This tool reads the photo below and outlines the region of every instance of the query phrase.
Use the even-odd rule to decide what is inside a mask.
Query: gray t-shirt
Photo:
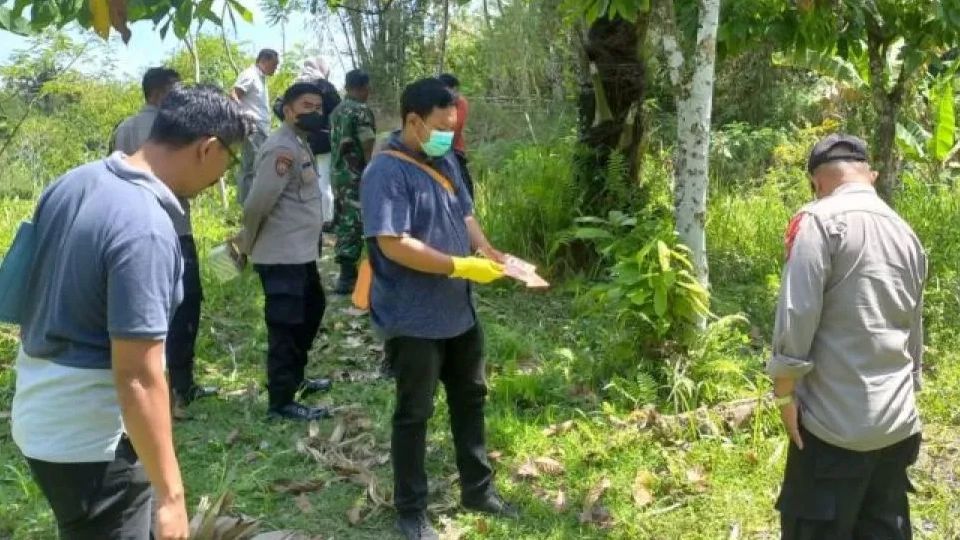
[[[363,226],[374,275],[371,293],[371,315],[374,326],[387,338],[402,336],[432,339],[445,339],[461,335],[476,324],[470,284],[465,280],[420,272],[393,262],[384,255],[376,241],[377,236],[410,236],[443,253],[453,256],[467,256],[472,253],[465,218],[473,214],[473,204],[454,161],[453,154],[449,154],[425,163],[444,175],[455,187],[454,194],[450,193],[428,174],[415,165],[385,154],[376,155],[364,172],[361,182],[361,201]],[[428,158],[407,148],[395,132],[387,144],[387,149],[402,151],[421,161]]]
[[[148,139],[154,122],[159,112],[158,108],[154,105],[146,104],[136,115],[129,117],[119,124],[114,133],[111,151],[118,150],[128,155],[134,154]],[[184,219],[179,219],[174,216],[174,226],[179,236],[192,235],[189,200],[185,198],[178,198],[184,212]]]
[[[165,340],[171,317],[182,299],[182,255],[171,217],[183,214],[175,195],[156,177],[127,165],[119,151],[106,159],[73,169],[49,187],[40,198],[34,218],[37,240],[34,269],[27,286],[27,303],[21,327],[22,349],[16,363],[17,381],[12,413],[13,437],[27,457],[55,462],[111,461],[123,428],[120,411],[111,377],[111,339]]]

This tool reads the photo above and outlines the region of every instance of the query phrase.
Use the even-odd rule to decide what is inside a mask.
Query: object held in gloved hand
[[[505,260],[504,271],[505,275],[525,283],[528,288],[544,288],[549,287],[549,283],[536,273],[536,266],[530,263],[511,255],[507,255]]]

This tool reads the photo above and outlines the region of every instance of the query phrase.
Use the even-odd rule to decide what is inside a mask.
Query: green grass
[[[600,322],[575,316],[571,296],[561,290],[536,295],[510,284],[481,287],[477,305],[486,328],[491,392],[488,409],[489,448],[500,453],[496,462],[498,487],[523,509],[523,517],[511,523],[448,510],[443,515],[467,538],[534,539],[605,538],[628,539],[724,539],[777,537],[777,516],[774,509],[786,443],[773,412],[765,409],[735,433],[708,437],[683,433],[667,436],[654,429],[639,426],[630,410],[607,401],[601,387],[584,387],[582,373],[605,352],[596,342]],[[197,403],[189,409],[194,418],[176,423],[176,442],[192,509],[201,497],[228,489],[235,494],[235,511],[261,519],[265,529],[294,529],[332,539],[393,538],[391,512],[373,508],[363,487],[297,450],[297,441],[308,436],[307,425],[266,422],[263,389],[265,343],[261,290],[256,277],[249,273],[222,286],[204,275],[206,297],[198,356],[198,380],[223,387],[222,397]],[[787,207],[769,195],[755,199],[717,199],[711,223],[718,304],[722,313],[746,311],[767,336],[778,265],[772,258]],[[921,400],[929,434],[923,457],[913,476],[920,491],[913,498],[918,538],[955,538],[960,533],[953,517],[960,508],[956,400],[960,387],[960,364],[952,334],[943,329],[934,335],[929,362],[934,369]],[[307,372],[338,379],[334,391],[317,402],[356,407],[369,420],[370,452],[387,453],[393,398],[391,382],[376,378],[381,358],[365,319],[347,313],[344,299],[332,298]],[[0,538],[39,540],[55,537],[51,514],[10,437],[8,420],[0,418]],[[435,504],[455,502],[457,494],[450,481],[455,469],[445,407],[440,396],[428,443],[428,465]],[[194,214],[200,250],[205,252],[230,232],[213,193],[204,195]],[[16,329],[0,328],[0,411],[9,411],[15,383],[11,366],[16,345]],[[608,529],[578,521],[585,496],[605,477],[611,485],[599,502],[611,515]],[[0,215],[0,245],[6,245],[18,220],[32,211],[31,202],[3,200]],[[564,465],[563,473],[525,480],[515,474],[525,461],[548,456]],[[274,489],[280,482],[292,481],[325,480],[325,486],[300,498]],[[638,471],[650,472],[652,503],[637,506],[632,495]],[[390,485],[389,463],[373,468],[382,490]],[[351,526],[346,513],[357,504],[364,508],[364,520]],[[550,436],[543,429],[572,419],[571,430]],[[323,420],[315,440],[325,440],[337,422]],[[332,265],[328,259],[323,264],[323,281],[332,283]],[[558,492],[563,493],[567,506],[555,509]],[[236,222],[236,209],[225,220]]]

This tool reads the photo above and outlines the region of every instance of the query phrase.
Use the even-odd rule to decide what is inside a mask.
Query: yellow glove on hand
[[[489,283],[503,277],[504,273],[504,266],[494,261],[479,257],[452,257],[454,269],[450,277],[466,279],[477,283],[484,284]]]

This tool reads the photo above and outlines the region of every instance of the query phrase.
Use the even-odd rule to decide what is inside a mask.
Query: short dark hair
[[[308,82],[298,82],[287,88],[282,97],[282,105],[290,105],[300,97],[307,94],[314,94],[319,95],[322,99],[323,91],[321,87],[316,84]]]
[[[264,48],[259,51],[256,60],[256,62],[271,60],[275,60],[279,59],[279,54],[276,50],[268,48]]]
[[[155,67],[147,70],[144,75],[142,81],[142,89],[145,99],[149,99],[154,92],[168,89],[181,80],[179,73],[173,69],[165,67]]]
[[[438,78],[423,78],[406,86],[401,96],[401,112],[404,124],[409,113],[414,113],[423,118],[427,117],[434,109],[452,107],[455,102],[455,97],[447,87]]]
[[[369,76],[365,71],[358,69],[347,72],[345,78],[345,89],[362,89],[368,87],[370,80]]]
[[[441,73],[437,78],[446,86],[451,89],[456,89],[460,87],[460,82],[458,78],[454,75],[450,73]]]
[[[244,114],[238,103],[228,98],[220,87],[212,85],[177,86],[166,97],[161,104],[149,136],[150,141],[177,148],[182,148],[204,137],[216,136],[225,144],[230,145],[241,142],[250,132],[251,121]]]

